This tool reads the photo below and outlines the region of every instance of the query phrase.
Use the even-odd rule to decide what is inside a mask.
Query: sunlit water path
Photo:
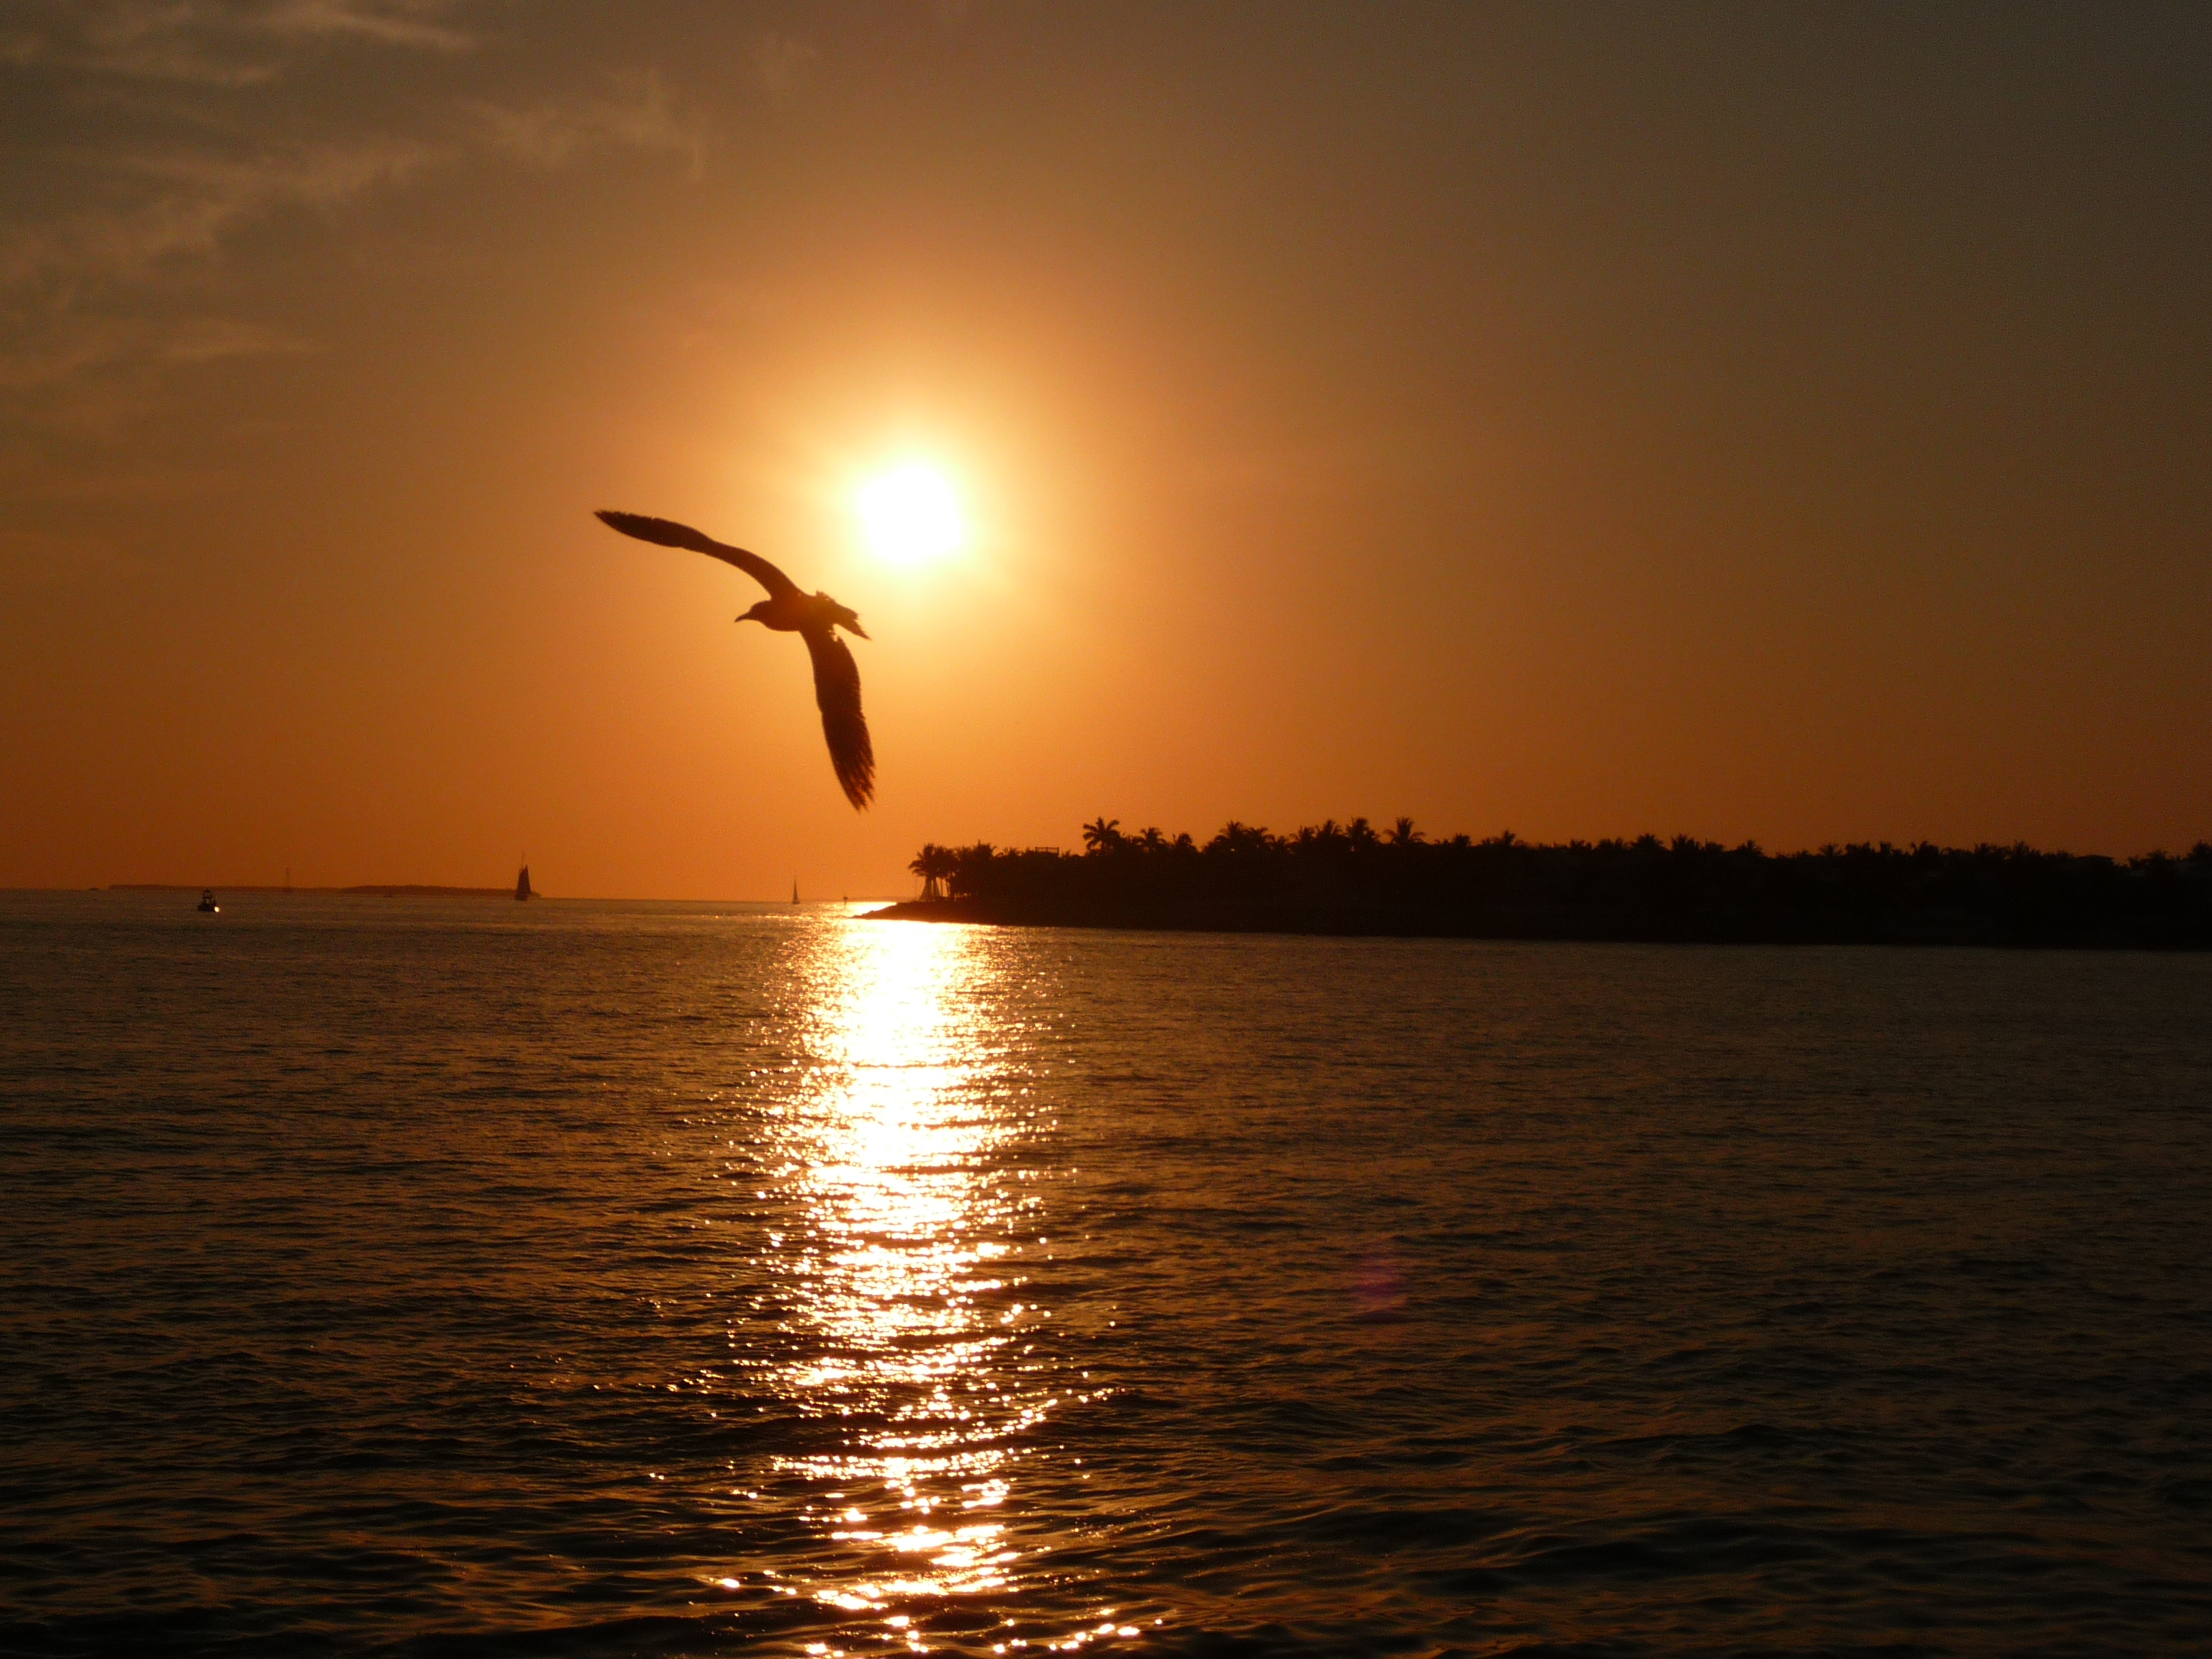
[[[2198,957],[1492,945],[968,930],[857,921],[837,908],[241,898],[206,919],[173,896],[0,895],[1,1650],[890,1654],[911,1652],[2190,1653],[2212,1644],[2211,964]]]

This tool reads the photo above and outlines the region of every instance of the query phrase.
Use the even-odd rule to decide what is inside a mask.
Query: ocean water
[[[2129,954],[1540,945],[991,930],[872,921],[834,908],[242,897],[202,918],[185,895],[0,895],[0,1650],[11,1654],[220,1652],[470,1654],[2185,1654],[2212,1642],[2212,959]]]

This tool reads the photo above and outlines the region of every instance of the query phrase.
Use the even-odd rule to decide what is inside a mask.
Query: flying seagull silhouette
[[[752,552],[714,540],[699,531],[665,520],[604,509],[595,516],[621,533],[653,544],[698,551],[730,563],[758,580],[770,594],[735,620],[756,620],[772,630],[799,633],[811,658],[816,696],[834,769],[844,793],[855,810],[867,807],[874,789],[874,756],[862,708],[858,668],[848,647],[834,632],[840,626],[866,640],[855,612],[821,592],[807,596],[777,567]]]

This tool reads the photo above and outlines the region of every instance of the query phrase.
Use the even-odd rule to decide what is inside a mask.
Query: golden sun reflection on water
[[[1015,1089],[997,1072],[975,1009],[983,935],[965,928],[863,923],[825,929],[805,1085],[782,1116],[777,1182],[805,1217],[804,1230],[783,1240],[776,1267],[800,1350],[773,1378],[774,1388],[801,1412],[842,1429],[837,1451],[780,1460],[781,1473],[802,1478],[816,1493],[807,1514],[842,1559],[815,1596],[853,1613],[882,1609],[893,1639],[909,1635],[906,1607],[918,1600],[1005,1597],[1012,1588],[1018,1556],[1002,1518],[1021,1434],[1039,1422],[1050,1402],[1047,1382],[1023,1368],[1024,1328],[1040,1312],[1020,1301],[1021,1172],[1005,1164],[1021,1126]]]

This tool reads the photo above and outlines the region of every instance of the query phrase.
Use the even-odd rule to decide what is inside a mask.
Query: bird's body
[[[856,614],[823,592],[805,595],[795,589],[759,602],[737,620],[756,620],[773,630],[804,633],[812,629],[829,629],[841,625],[861,638],[868,637],[860,627]]]
[[[865,808],[872,796],[874,768],[872,744],[862,711],[857,666],[848,647],[836,635],[838,627],[866,639],[855,613],[825,593],[805,594],[778,567],[748,550],[714,541],[700,532],[669,520],[613,511],[601,511],[596,515],[619,532],[651,543],[702,552],[741,568],[768,589],[769,596],[736,619],[757,621],[774,631],[799,633],[805,641],[811,659],[817,699],[835,771],[843,792],[854,808]]]

